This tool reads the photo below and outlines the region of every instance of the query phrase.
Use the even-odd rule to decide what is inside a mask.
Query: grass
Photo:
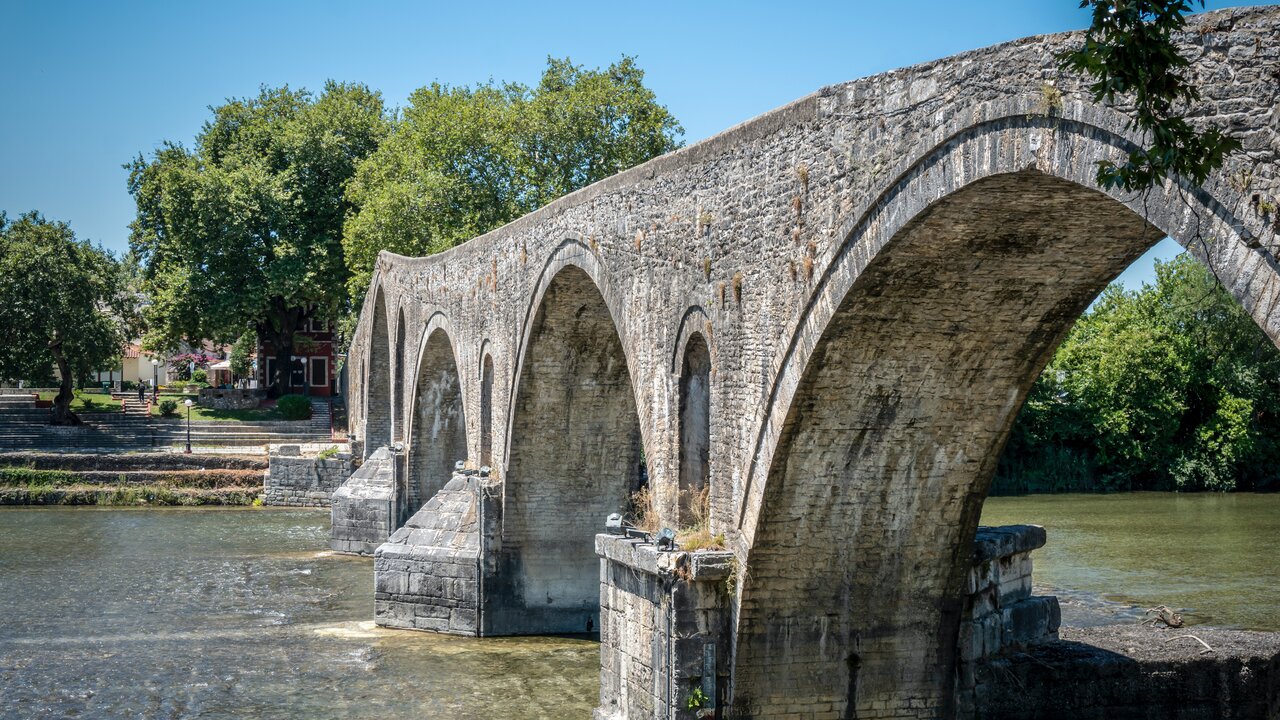
[[[74,397],[70,408],[73,413],[90,412],[121,412],[122,408],[119,401],[112,399],[109,395],[102,393],[88,393],[82,390],[74,390]],[[38,394],[39,399],[52,401],[58,393],[54,392],[43,392]]]
[[[202,407],[198,405],[192,405],[190,414],[191,420],[236,421],[277,421],[285,419],[271,400],[269,405],[253,409],[241,410],[224,410]],[[171,399],[178,403],[178,407],[174,418],[185,420],[187,416],[187,410],[183,403],[187,399],[196,400],[195,395],[160,393],[159,400]],[[157,401],[152,407],[152,417],[161,417]]]
[[[255,480],[256,473],[178,471],[154,474],[151,482],[128,482],[126,474],[118,474],[115,482],[86,482],[90,476],[66,471],[10,467],[0,469],[0,505],[71,505],[150,506],[252,505],[261,493],[261,486]]]

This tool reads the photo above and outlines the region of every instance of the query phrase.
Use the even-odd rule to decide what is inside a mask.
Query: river
[[[1182,610],[1187,623],[1261,630],[1280,630],[1280,494],[1183,494],[1146,492],[1105,495],[1041,495],[987,498],[982,517],[982,525],[1029,523],[1046,526],[1047,545],[1032,554],[1037,591],[1057,594],[1063,604],[1063,619],[1067,624],[1095,624],[1115,614],[1114,621],[1140,620],[1143,610],[1160,604]]]
[[[572,638],[460,638],[372,627],[372,559],[327,554],[328,516],[319,512],[264,509],[74,509],[0,509],[0,718],[375,718],[379,719],[589,718],[598,700],[598,643]]]
[[[588,718],[598,699],[598,644],[571,638],[460,638],[372,627],[372,560],[327,553],[328,517],[319,512],[264,509],[5,509],[0,517],[0,718],[110,717],[181,718],[366,718],[375,719]],[[1138,493],[990,498],[983,511],[984,524],[1036,523],[1048,527],[1048,546],[1034,554],[1037,584],[1062,597],[1066,622],[1137,621],[1143,608],[1158,604],[1188,609],[1188,621],[1257,629],[1280,630],[1280,495],[1183,495]]]

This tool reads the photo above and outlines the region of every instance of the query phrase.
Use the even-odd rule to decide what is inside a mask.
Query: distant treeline
[[[1205,266],[1184,253],[1168,263],[1156,262],[1156,283],[1133,292],[1111,285],[1077,323],[1030,392],[999,463],[991,493],[1128,491],[1133,490],[1280,490],[1280,352]]]

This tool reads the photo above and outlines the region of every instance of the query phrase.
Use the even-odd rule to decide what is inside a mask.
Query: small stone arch
[[[404,360],[406,340],[406,320],[403,306],[398,308],[396,325],[394,349],[394,362],[392,366],[393,387],[391,392],[392,410],[392,429],[391,438],[392,442],[402,442],[406,441],[405,428],[408,419],[404,415],[405,395],[404,387],[407,372]]]
[[[391,444],[392,415],[391,398],[391,359],[390,346],[391,329],[388,319],[385,295],[380,285],[374,285],[374,313],[369,332],[369,349],[364,384],[365,433],[364,452],[365,458],[378,448]]]
[[[581,265],[567,260],[541,285],[528,327],[512,406],[504,485],[503,534],[500,568],[489,596],[502,599],[498,606],[488,610],[495,633],[587,632],[599,623],[599,562],[594,553],[594,537],[610,513],[626,511],[630,495],[641,486],[642,438],[635,393],[623,343],[606,300],[606,292]]]
[[[494,461],[493,446],[493,398],[495,375],[491,344],[487,339],[481,344],[479,377],[480,387],[480,425],[479,462],[481,467],[491,467]]]
[[[442,313],[434,313],[424,327],[418,347],[414,388],[408,424],[407,477],[402,486],[405,514],[410,516],[450,480],[456,461],[466,461],[468,450],[463,389],[448,321]]]

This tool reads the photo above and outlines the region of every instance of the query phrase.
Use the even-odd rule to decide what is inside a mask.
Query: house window
[[[322,319],[310,319],[307,324],[307,331],[311,332],[322,333],[327,332],[327,323]]]
[[[310,364],[311,385],[326,387],[329,385],[328,367],[328,358],[322,357],[311,357]]]
[[[272,384],[275,378],[276,364],[275,358],[267,358],[265,368],[266,373],[263,379],[264,386],[268,386]]]

